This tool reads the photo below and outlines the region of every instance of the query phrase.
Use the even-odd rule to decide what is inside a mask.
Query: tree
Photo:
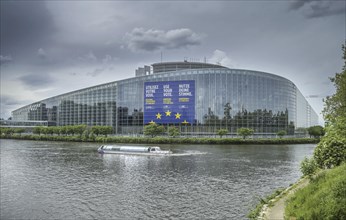
[[[101,126],[94,126],[91,128],[91,132],[97,136],[102,133],[101,128]]]
[[[343,52],[344,65],[341,73],[336,73],[335,77],[331,78],[331,80],[336,88],[335,94],[330,97],[326,97],[323,113],[326,123],[326,135],[322,139],[317,146],[314,151],[314,158],[317,164],[321,168],[329,168],[340,165],[341,163],[346,162],[346,50],[345,45],[342,46]]]
[[[217,135],[221,136],[219,137],[222,138],[222,136],[227,134],[228,133],[228,129],[220,129],[218,130],[217,131]]]
[[[42,128],[44,127],[40,126],[36,126],[35,128],[34,126],[33,133],[36,134],[40,135],[42,132]]]
[[[169,136],[173,137],[173,138],[180,135],[180,131],[179,128],[175,127],[170,127],[169,129],[168,127],[168,132]]]
[[[79,134],[80,138],[85,130],[86,130],[87,126],[82,124],[83,125],[77,125],[73,126],[74,133]]]
[[[344,65],[341,73],[337,73],[336,72],[335,77],[330,78],[331,82],[333,82],[335,87],[336,87],[336,92],[333,96],[328,97],[324,100],[325,104],[324,111],[323,109],[323,113],[325,120],[329,123],[335,123],[340,118],[346,119],[346,48],[344,44],[342,47],[343,53]]]
[[[107,135],[112,133],[113,131],[113,127],[111,126],[100,126],[100,127],[101,134],[105,135],[106,138],[107,136]]]
[[[242,136],[244,140],[247,136],[248,136],[252,135],[254,132],[254,130],[250,128],[241,128],[237,129],[237,131],[238,135]]]
[[[277,132],[277,134],[279,137],[280,138],[281,138],[287,134],[288,133],[284,130],[281,130]]]
[[[307,129],[310,136],[310,137],[313,136],[314,138],[318,138],[324,135],[325,133],[324,128],[322,126],[318,125],[316,126],[309,127],[308,129]]]
[[[62,126],[60,127],[59,128],[60,132],[59,133],[63,135],[67,135],[68,132],[67,127],[68,126]]]
[[[20,136],[24,131],[25,133],[25,129],[23,128],[15,128],[15,133],[18,133]]]
[[[55,131],[55,128],[53,127],[47,127],[46,130],[46,134],[53,135]]]
[[[161,134],[165,132],[165,130],[164,126],[161,126],[155,123],[151,123],[153,124],[146,125],[144,128],[144,135],[148,135],[149,136],[154,137]]]

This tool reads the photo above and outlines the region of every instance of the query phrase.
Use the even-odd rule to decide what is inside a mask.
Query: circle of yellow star
[[[156,123],[152,120],[148,123],[150,124],[154,124]]]
[[[181,115],[182,114],[176,113],[175,115],[176,119],[180,119]]]
[[[156,114],[157,119],[161,119],[161,116],[163,116],[159,113]]]
[[[182,123],[182,124],[186,124],[185,125],[189,123],[189,121],[188,123],[185,119]]]
[[[171,116],[171,112],[168,110],[165,112],[166,116]]]

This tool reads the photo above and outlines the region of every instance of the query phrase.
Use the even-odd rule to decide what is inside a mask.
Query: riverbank
[[[215,144],[219,145],[240,144],[251,144],[256,145],[267,144],[314,144],[319,142],[319,139],[311,138],[273,138],[261,139],[263,138],[255,139],[229,138],[212,138],[190,137],[178,137],[174,138],[166,137],[156,137],[152,138],[148,137],[134,137],[112,136],[107,137],[101,136],[95,137],[73,136],[66,136],[44,135],[22,135],[15,134],[11,135],[1,135],[0,138],[3,139],[35,140],[52,141],[84,142],[112,143],[122,143],[145,144]]]
[[[256,219],[263,220],[269,220],[273,219],[278,220],[284,220],[285,218],[285,209],[287,200],[298,190],[307,186],[309,182],[308,178],[301,178],[299,181],[284,190],[279,194],[270,200],[265,204],[264,203]]]
[[[248,217],[251,219],[265,220],[304,219],[314,219],[317,214],[320,219],[345,219],[346,215],[346,189],[345,185],[346,181],[345,168],[346,170],[346,164],[327,170],[322,170],[310,179],[309,177],[304,177],[291,186],[283,190],[278,190],[276,191],[266,199],[262,199],[255,209],[251,211]]]

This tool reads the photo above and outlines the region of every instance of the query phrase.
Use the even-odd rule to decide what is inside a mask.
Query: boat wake
[[[193,151],[186,151],[184,152],[176,152],[178,153],[173,152],[172,154],[166,156],[189,156],[200,155],[204,155],[208,154],[207,152]]]

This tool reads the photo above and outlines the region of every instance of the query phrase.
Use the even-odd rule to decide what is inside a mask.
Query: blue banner
[[[175,81],[153,82],[144,82],[144,124],[154,123],[161,124],[179,124],[188,125],[194,123],[195,117],[195,80],[187,80],[183,81]]]

